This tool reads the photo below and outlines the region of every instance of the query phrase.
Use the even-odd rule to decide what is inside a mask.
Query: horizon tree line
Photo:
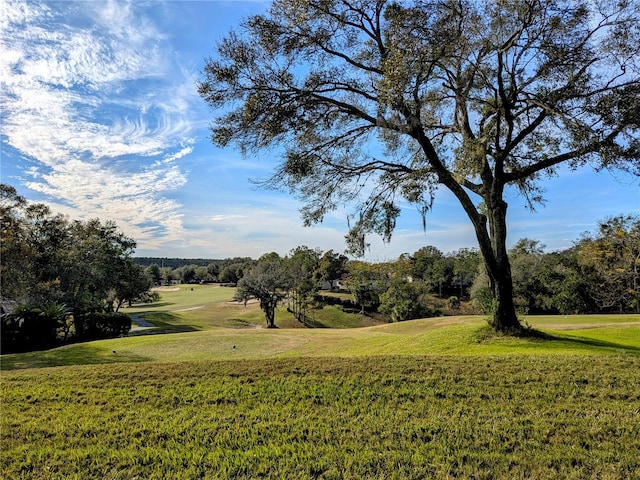
[[[179,268],[161,267],[145,258],[132,257],[136,243],[119,232],[114,223],[71,221],[61,215],[52,214],[45,205],[28,202],[9,185],[0,185],[0,210],[3,228],[0,246],[1,300],[3,328],[3,352],[14,334],[14,345],[22,332],[32,329],[32,335],[19,341],[44,348],[62,342],[126,333],[131,322],[115,315],[124,304],[154,300],[153,286],[177,280],[183,283],[216,282],[237,286],[236,299],[243,301],[253,298],[259,300],[269,327],[275,327],[275,310],[286,298],[289,311],[302,322],[319,306],[333,300],[319,294],[324,283],[331,287],[336,279],[353,298],[342,307],[387,315],[391,322],[443,314],[442,308],[433,306],[433,297],[445,301],[448,311],[457,310],[463,303],[489,315],[495,306],[489,290],[490,286],[478,249],[466,248],[445,254],[433,246],[422,247],[412,254],[404,254],[394,261],[373,264],[349,258],[343,254],[300,246],[283,257],[272,251],[256,260],[247,257],[238,257],[219,260],[198,259],[207,265],[194,265],[183,259],[171,259]],[[519,313],[549,313],[640,312],[640,216],[628,214],[611,217],[599,222],[596,232],[585,233],[568,249],[549,253],[537,240],[521,239],[509,251],[513,266],[514,301]]]

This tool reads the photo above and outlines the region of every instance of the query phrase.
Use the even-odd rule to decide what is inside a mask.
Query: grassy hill
[[[156,323],[158,327],[124,338],[71,345],[49,351],[2,356],[2,397],[0,477],[14,479],[217,479],[240,478],[326,479],[523,478],[628,479],[640,472],[640,414],[640,316],[527,317],[529,323],[545,332],[545,336],[518,339],[492,334],[482,317],[446,317],[347,329],[315,329],[297,328],[263,329],[261,312],[253,304],[246,307],[230,303],[229,290],[197,286],[165,293],[161,302],[152,306],[139,306],[130,311]],[[286,328],[287,311],[281,311],[278,324]]]
[[[548,338],[512,338],[493,334],[482,317],[440,317],[355,329],[300,329],[211,328],[207,330],[165,335],[144,335],[70,345],[46,351],[2,356],[1,369],[8,369],[107,363],[194,361],[210,360],[246,360],[291,357],[358,357],[374,355],[502,355],[525,354],[640,354],[640,318],[628,315],[619,317],[591,316],[569,317],[560,319],[549,317],[531,318],[532,323],[536,326],[552,325],[556,330],[545,330]]]

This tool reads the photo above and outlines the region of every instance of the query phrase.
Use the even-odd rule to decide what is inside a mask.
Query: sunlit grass
[[[640,326],[631,321],[639,316],[629,316],[631,326],[617,322],[610,326],[573,330],[548,330],[546,338],[534,337],[516,338],[494,334],[482,316],[472,317],[441,317],[356,329],[311,329],[219,328],[166,335],[145,335],[99,341],[67,346],[43,352],[35,352],[2,356],[2,369],[26,368],[90,363],[191,361],[196,360],[241,360],[286,357],[356,357],[374,355],[497,355],[530,354],[640,354]],[[185,326],[170,325],[166,328],[180,329]]]
[[[265,318],[256,301],[245,304],[232,301],[236,288],[213,285],[176,285],[158,290],[161,297],[160,301],[150,304],[144,304],[122,309],[124,313],[141,316],[142,318],[155,324],[158,328],[152,331],[147,330],[135,333],[137,335],[205,330],[213,328],[253,328],[266,326]],[[338,306],[326,306],[320,309],[311,309],[307,312],[314,326],[320,328],[354,328],[378,323],[365,315],[346,313]],[[281,328],[305,328],[283,305],[276,313],[276,324]]]
[[[599,326],[611,324],[621,324],[640,323],[640,315],[626,314],[591,314],[587,315],[528,315],[523,317],[524,321],[537,328],[545,328],[557,326],[563,329],[570,329],[574,327],[583,328],[590,325]]]
[[[421,479],[429,478],[540,479],[575,478],[632,479],[640,467],[639,448],[640,357],[627,355],[566,355],[560,362],[557,355],[411,356],[389,355],[353,358],[322,357],[248,361],[125,364],[22,370],[3,373],[2,392],[3,408],[0,477],[16,479],[232,478]]]
[[[193,285],[175,285],[168,287],[162,287],[156,290],[160,297],[160,301],[149,304],[141,304],[128,308],[122,309],[126,313],[142,313],[150,311],[178,311],[220,302],[228,302],[232,300],[235,292],[235,288],[229,287],[222,287],[215,284],[205,284],[203,285],[195,284]]]
[[[262,317],[258,308],[235,317],[248,323],[229,328],[198,324],[202,321],[163,311],[152,314],[160,329],[182,333],[134,336],[72,345],[47,351],[3,356],[0,479],[233,478],[419,479],[432,478],[538,479],[575,478],[628,479],[638,471],[640,378],[640,316],[530,318],[545,333],[521,339],[494,334],[483,317],[442,317],[357,329],[245,328]],[[279,311],[285,321],[297,322],[285,311]]]

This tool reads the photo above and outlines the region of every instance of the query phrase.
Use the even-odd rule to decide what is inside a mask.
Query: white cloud
[[[233,214],[229,215],[225,215],[219,214],[221,215],[214,215],[211,217],[211,221],[216,222],[227,222],[228,220],[245,218],[248,216],[244,215]]]
[[[50,5],[0,0],[0,102],[3,112],[2,131],[3,143],[31,162],[23,171],[28,187],[47,196],[55,209],[76,218],[97,217],[116,221],[126,234],[138,240],[139,244],[158,245],[160,241],[173,241],[184,235],[182,205],[170,194],[186,184],[187,175],[175,161],[193,153],[192,123],[189,117],[190,106],[197,98],[192,77],[181,74],[175,77],[169,61],[163,55],[165,36],[139,9],[137,2],[61,2]]]

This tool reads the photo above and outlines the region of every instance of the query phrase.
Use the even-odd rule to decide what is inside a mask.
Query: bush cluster
[[[12,313],[3,315],[1,321],[2,335],[0,353],[14,353],[51,348],[61,345],[70,341],[88,341],[92,340],[118,337],[127,334],[131,328],[131,320],[128,315],[117,312],[101,312],[72,316],[61,304],[57,315],[51,315],[51,308],[31,307],[19,307]]]

